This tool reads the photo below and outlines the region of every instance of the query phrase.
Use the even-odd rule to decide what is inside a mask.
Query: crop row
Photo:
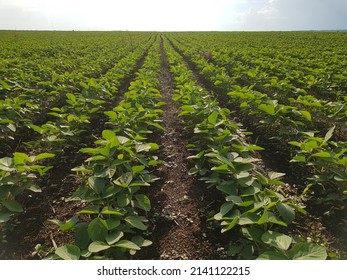
[[[127,251],[134,255],[141,248],[150,245],[151,241],[144,239],[142,232],[147,230],[146,212],[150,210],[151,204],[148,197],[140,192],[141,187],[147,187],[158,179],[151,174],[151,169],[160,163],[157,157],[152,154],[159,148],[157,144],[148,142],[148,135],[154,130],[161,129],[159,117],[162,112],[160,107],[164,104],[158,100],[162,97],[158,90],[158,78],[160,66],[159,46],[157,41],[149,51],[143,66],[136,74],[137,78],[131,84],[122,101],[111,111],[105,111],[104,114],[108,116],[108,124],[111,128],[102,131],[102,135],[95,142],[94,147],[83,148],[79,151],[90,155],[85,164],[72,170],[81,175],[81,184],[69,200],[85,203],[86,207],[77,212],[75,216],[66,222],[54,221],[63,231],[74,231],[76,241],[72,244],[66,244],[56,249],[53,258],[72,259],[107,259],[124,258]]]
[[[38,95],[22,94],[13,98],[7,98],[3,101],[6,106],[2,107],[2,123],[15,132],[18,125],[24,126],[30,129],[32,136],[24,145],[14,148],[22,152],[15,151],[11,157],[7,149],[0,151],[7,156],[0,159],[0,204],[1,222],[6,222],[15,213],[23,212],[23,207],[15,198],[26,190],[40,192],[41,190],[37,182],[37,175],[43,176],[48,171],[59,172],[53,168],[56,162],[52,162],[53,166],[44,166],[42,160],[63,154],[68,147],[80,146],[83,136],[85,140],[86,131],[92,129],[92,122],[100,117],[100,108],[108,107],[115,102],[115,96],[119,88],[136,67],[139,61],[144,54],[143,45],[140,45],[126,56],[127,48],[122,49],[124,57],[119,59],[113,67],[97,79],[78,75],[81,80],[69,79],[57,83],[58,88],[52,83],[53,90],[49,92],[40,92]],[[39,116],[42,109],[40,105],[44,104],[45,99],[50,99],[49,95],[62,95],[64,99],[62,106],[48,107],[47,114],[48,121],[42,123],[42,118],[37,120],[30,115]],[[1,135],[10,138],[9,144],[16,144],[13,137],[4,128]],[[152,42],[148,41],[145,46],[147,49]],[[33,102],[26,100],[27,95],[31,98]],[[32,106],[40,110],[36,113]],[[17,102],[17,106],[13,106],[14,102]],[[75,83],[79,85],[76,88]]]
[[[306,213],[297,200],[299,198],[286,195],[282,188],[284,184],[280,179],[284,174],[276,172],[265,173],[259,166],[259,160],[253,155],[255,151],[262,150],[260,146],[248,144],[240,127],[234,122],[230,120],[230,110],[222,107],[212,98],[211,94],[200,87],[193,81],[191,72],[187,69],[179,55],[166,42],[166,48],[171,69],[176,85],[176,90],[173,99],[181,104],[181,111],[180,116],[184,118],[186,127],[192,135],[191,142],[189,149],[196,154],[189,158],[196,159],[196,165],[190,171],[191,175],[198,174],[203,181],[221,191],[225,198],[225,202],[220,207],[220,211],[212,218],[220,222],[223,234],[232,230],[238,232],[239,237],[230,247],[231,256],[241,259],[277,259],[326,258],[326,253],[324,248],[300,238],[288,236],[281,228],[290,225],[296,216],[296,212]]]
[[[42,115],[47,114],[46,110],[55,106],[61,106],[65,98],[65,94],[70,93],[74,94],[82,91],[99,90],[103,92],[113,94],[116,90],[118,85],[111,82],[110,77],[103,77],[110,69],[115,74],[122,74],[123,68],[118,68],[119,73],[114,70],[117,63],[130,53],[138,52],[143,50],[149,42],[139,37],[136,45],[131,47],[129,43],[121,43],[115,40],[115,45],[108,43],[108,48],[104,47],[105,42],[97,44],[90,44],[89,48],[85,46],[83,41],[73,47],[69,44],[64,46],[60,45],[54,47],[50,44],[45,45],[39,40],[43,44],[41,51],[37,50],[37,54],[33,56],[29,59],[20,55],[34,49],[31,48],[19,50],[17,56],[12,52],[8,53],[5,59],[1,60],[0,69],[1,76],[0,83],[0,124],[1,140],[10,140],[17,136],[17,130],[26,126],[26,124],[42,120]],[[73,65],[73,68],[61,66],[64,69],[60,69],[60,64],[66,64]],[[53,48],[55,53],[49,56],[49,50]],[[43,57],[49,57],[44,60]],[[115,51],[111,50],[115,47]]]
[[[280,147],[288,155],[292,155],[291,163],[298,163],[309,171],[309,176],[305,179],[306,191],[313,186],[323,194],[323,200],[327,203],[334,201],[345,201],[347,188],[347,143],[344,138],[346,115],[343,102],[332,102],[326,103],[327,109],[321,107],[317,110],[313,110],[311,106],[305,107],[281,104],[278,99],[274,99],[266,94],[253,89],[253,86],[246,86],[242,87],[235,81],[234,77],[228,75],[223,68],[208,61],[192,48],[176,43],[175,45],[195,66],[207,82],[215,87],[219,94],[217,98],[221,97],[229,103],[229,107],[237,110],[239,116],[260,133],[260,137],[269,139],[275,146]],[[326,128],[317,126],[316,119],[321,120],[322,114],[316,115],[319,110],[325,117],[326,125],[332,125]],[[230,97],[229,101],[225,98],[226,94]],[[332,107],[335,111],[329,111]]]

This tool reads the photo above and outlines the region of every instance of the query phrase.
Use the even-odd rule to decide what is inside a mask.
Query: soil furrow
[[[161,43],[161,56],[162,60],[160,82],[161,86],[160,91],[166,104],[163,108],[163,114],[162,119],[165,132],[160,135],[156,142],[160,143],[162,159],[166,162],[159,167],[157,175],[162,179],[148,192],[153,206],[150,219],[152,223],[151,227],[153,244],[144,257],[154,259],[207,259],[212,258],[216,249],[214,245],[207,237],[200,215],[200,210],[204,208],[209,203],[204,192],[206,186],[188,174],[189,164],[187,158],[189,154],[186,148],[188,143],[188,139],[184,132],[180,118],[178,118],[179,106],[172,101],[173,88],[173,84],[166,56]]]

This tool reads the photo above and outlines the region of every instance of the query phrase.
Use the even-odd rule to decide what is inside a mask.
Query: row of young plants
[[[72,231],[74,235],[74,243],[65,244],[55,249],[55,254],[50,258],[59,259],[120,259],[127,258],[129,252],[132,256],[143,247],[149,246],[152,242],[146,239],[144,234],[147,229],[147,224],[146,212],[150,211],[151,205],[149,198],[141,192],[141,187],[149,187],[157,178],[150,171],[161,162],[153,153],[160,147],[155,143],[148,141],[148,135],[154,131],[163,129],[160,123],[161,107],[158,77],[160,69],[159,45],[157,40],[149,51],[143,66],[136,74],[137,78],[130,84],[129,91],[125,93],[124,99],[113,110],[104,112],[108,119],[109,129],[102,130],[102,135],[95,142],[94,146],[81,149],[80,152],[91,155],[83,165],[73,169],[80,177],[80,186],[67,201],[81,201],[85,206],[80,210],[68,221],[53,220],[62,231]]]
[[[212,35],[205,38],[199,34],[180,34],[179,38],[182,43],[193,44],[200,50],[205,50],[205,57],[208,53],[208,59],[222,67],[230,74],[234,75],[239,83],[245,82],[255,84],[261,92],[268,88],[268,93],[278,94],[278,90],[283,91],[288,95],[295,95],[299,92],[308,92],[313,95],[317,95],[326,100],[343,100],[347,90],[346,67],[346,55],[344,51],[344,46],[346,42],[346,35],[334,33],[325,34],[313,33],[288,33],[284,36],[280,33],[242,34],[233,33],[229,34],[222,33]],[[313,35],[316,40],[310,40]]]
[[[84,140],[81,137],[87,133],[84,133],[92,128],[91,120],[100,118],[103,107],[109,107],[114,103],[118,88],[134,70],[139,62],[140,58],[145,55],[143,47],[147,48],[154,42],[148,41],[145,45],[141,45],[132,52],[121,59],[104,75],[97,79],[92,78],[86,83],[82,81],[80,83],[82,89],[66,93],[66,101],[64,105],[60,107],[53,107],[48,110],[48,115],[52,119],[42,124],[35,124],[34,120],[26,121],[26,126],[34,132],[31,141],[24,143],[16,149],[22,152],[14,152],[11,156],[7,156],[0,159],[0,222],[7,222],[13,215],[24,211],[22,204],[18,202],[17,197],[25,191],[41,192],[38,182],[38,176],[42,176],[48,171],[52,169],[57,163],[55,159],[50,161],[51,166],[45,166],[42,160],[62,155],[66,149],[80,146]],[[16,121],[21,121],[20,116],[15,116]],[[67,83],[66,88],[70,88]]]
[[[84,90],[88,84],[97,82],[101,76],[114,67],[117,62],[129,53],[134,51],[136,47],[148,44],[148,35],[144,37],[139,37],[131,44],[121,35],[110,37],[100,34],[98,43],[95,38],[86,36],[89,41],[76,42],[66,34],[66,38],[54,37],[54,42],[47,42],[40,37],[40,33],[35,33],[30,41],[27,37],[26,45],[17,50],[14,46],[16,41],[0,42],[9,46],[7,52],[5,47],[0,54],[5,58],[0,61],[0,130],[1,134],[0,139],[10,141],[18,135],[18,130],[25,128],[26,124],[35,121],[40,121],[41,116],[50,108],[56,106],[61,106],[65,98],[65,94],[77,92]],[[30,58],[21,55],[28,52],[36,52]],[[104,90],[112,90],[112,85],[106,85]],[[20,39],[27,33],[19,33]],[[31,40],[35,42],[34,46],[30,44]],[[41,43],[40,48],[35,40]],[[69,65],[74,67],[65,67]]]
[[[307,178],[301,183],[306,185],[305,192],[314,185],[323,198],[316,201],[332,204],[339,200],[341,208],[346,199],[347,183],[347,141],[337,139],[343,138],[344,129],[343,125],[344,121],[330,120],[331,127],[324,129],[317,130],[315,123],[315,116],[311,112],[292,105],[288,105],[280,104],[277,99],[272,99],[266,94],[260,92],[253,89],[253,86],[246,86],[242,87],[235,82],[234,78],[229,76],[223,69],[209,62],[198,54],[194,49],[187,47],[186,48],[179,44],[174,44],[193,63],[200,73],[208,83],[214,86],[216,91],[223,95],[227,93],[231,99],[230,102],[230,108],[236,109],[240,117],[262,134],[259,136],[269,139],[284,150],[284,152],[292,156],[291,162],[300,164],[309,170]],[[336,139],[333,134],[337,131],[340,136]]]
[[[223,43],[209,44],[203,40],[206,51],[197,51],[196,46],[196,41],[192,40],[188,43],[178,43],[186,49],[190,49],[190,56],[194,56],[192,59],[199,61],[203,57],[206,63],[200,61],[199,68],[205,76],[214,76],[213,87],[217,90],[226,92],[236,85],[240,88],[245,87],[256,90],[265,94],[269,99],[276,100],[283,105],[297,107],[301,110],[309,111],[314,122],[321,122],[328,117],[331,123],[338,122],[342,127],[347,118],[347,109],[345,108],[346,100],[346,89],[341,87],[336,95],[341,97],[332,99],[341,99],[338,101],[330,101],[327,94],[325,99],[319,98],[307,93],[308,89],[304,85],[299,86],[294,84],[290,81],[285,82],[273,77],[273,82],[263,80],[262,77],[270,75],[266,69],[258,69],[259,66],[256,67],[257,71],[251,72],[255,54],[262,58],[265,55],[260,52],[253,52],[247,51],[242,60],[241,64],[245,65],[249,68],[244,69],[242,65],[240,68],[238,54],[233,52],[233,48],[225,47]],[[342,73],[344,66],[335,66],[329,72],[339,73],[340,77],[345,77]],[[305,75],[304,70],[298,71],[303,76]],[[270,57],[267,65],[273,63]],[[219,48],[223,50],[224,54],[220,54]],[[283,60],[290,60],[290,56]],[[324,87],[329,88],[329,84]],[[289,69],[294,68],[288,66]]]
[[[262,150],[259,146],[247,143],[245,133],[236,123],[231,120],[230,111],[226,108],[221,107],[217,101],[213,99],[212,95],[194,82],[191,71],[188,70],[179,54],[173,50],[166,40],[165,47],[176,86],[173,100],[181,104],[181,112],[179,116],[184,118],[185,127],[192,135],[191,142],[188,146],[191,152],[196,154],[189,157],[197,162],[190,171],[190,175],[196,175],[210,186],[214,187],[224,195],[225,201],[220,207],[219,212],[211,218],[220,222],[222,234],[230,231],[237,232],[237,239],[232,242],[228,251],[229,255],[237,259],[325,259],[327,255],[325,248],[302,237],[293,237],[285,233],[297,215],[306,213],[298,197],[291,197],[284,192],[281,177],[286,174],[271,171],[266,173],[261,167],[260,160],[255,157],[255,151]]]
[[[93,120],[98,120],[103,118],[103,109],[110,108],[115,101],[119,88],[135,69],[140,61],[145,55],[147,50],[153,42],[151,41],[144,45],[140,45],[132,52],[126,55],[124,51],[124,57],[119,60],[116,64],[103,75],[97,79],[92,78],[87,81],[83,81],[79,82],[81,89],[78,91],[66,93],[65,105],[58,107],[51,107],[49,114],[53,119],[41,125],[30,124],[26,125],[43,136],[38,140],[27,143],[34,148],[41,148],[53,150],[58,154],[67,145],[71,146],[81,142],[80,135],[86,132],[92,125]]]

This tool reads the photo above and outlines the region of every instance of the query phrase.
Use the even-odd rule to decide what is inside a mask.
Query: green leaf
[[[126,207],[131,201],[131,196],[129,194],[125,193],[121,194],[120,193],[117,197],[117,202],[119,207]]]
[[[78,214],[99,214],[100,210],[100,206],[96,205],[95,206],[89,207],[81,210],[76,213]]]
[[[275,251],[270,251],[262,253],[259,257],[258,255],[257,260],[289,260],[288,256],[283,253]]]
[[[88,250],[93,253],[95,253],[105,250],[109,249],[111,246],[101,241],[95,241],[93,242],[89,245]]]
[[[13,163],[13,159],[9,157],[3,157],[5,158],[0,158],[0,165],[4,166],[5,167],[10,167]],[[0,169],[1,170],[9,171],[11,170]]]
[[[116,218],[110,218],[106,220],[106,223],[108,230],[112,230],[118,227],[119,225],[120,227],[120,220]]]
[[[219,166],[213,167],[210,169],[213,171],[223,171],[225,172],[229,170],[229,166],[228,164],[224,164]]]
[[[264,224],[268,222],[268,218],[269,218],[267,209],[264,209],[264,211],[261,217],[258,221],[257,223],[260,224],[258,225]]]
[[[261,110],[265,112],[270,115],[275,115],[275,108],[273,104],[271,103],[267,103],[269,104],[261,104],[257,107]]]
[[[291,244],[293,240],[292,239],[290,236],[277,232],[272,231],[268,231],[264,233],[261,238],[263,242],[281,250],[287,250]]]
[[[2,210],[0,210],[0,223],[7,222],[10,218],[13,213],[4,209]]]
[[[249,151],[260,151],[265,149],[261,147],[256,145],[250,145],[246,147],[246,150]]]
[[[307,151],[311,152],[314,148],[315,149],[319,147],[318,145],[318,142],[314,140],[310,141],[307,142],[302,145],[301,146],[301,147],[303,151]]]
[[[276,205],[276,209],[277,209],[279,213],[282,218],[286,223],[286,224],[290,224],[295,218],[295,213],[294,209],[287,204],[285,203],[278,202]]]
[[[306,157],[304,156],[297,155],[295,156],[294,156],[292,160],[289,161],[291,162],[300,162],[305,163],[306,161]]]
[[[190,112],[194,112],[195,110],[195,108],[193,106],[189,105],[185,105],[181,106],[181,108],[182,111]]]
[[[67,231],[73,229],[73,228],[78,221],[78,217],[76,216],[74,216],[68,220],[64,223],[59,221],[60,220],[55,219],[51,220],[50,221],[59,226],[60,230],[65,231]]]
[[[134,243],[128,240],[124,240],[120,241],[113,246],[123,248],[130,250],[140,250],[140,247]]]
[[[88,228],[88,233],[92,241],[96,241],[105,240],[105,239],[108,234],[108,230],[106,222],[100,218],[95,218],[89,223]]]
[[[147,144],[137,144],[135,148],[136,148],[136,152],[139,153],[143,152],[147,152],[151,150],[151,146]]]
[[[122,216],[124,215],[122,211],[115,209],[114,209],[110,207],[104,207],[101,212],[101,214],[106,215],[111,215]]]
[[[79,248],[83,250],[87,249],[90,242],[90,240],[87,229],[88,225],[86,222],[84,222],[76,225],[75,228],[76,232],[75,233],[75,243]]]
[[[299,243],[294,246],[290,251],[293,260],[325,260],[327,257],[327,253],[325,248],[316,244],[312,243],[308,243],[307,242],[303,243]]]
[[[259,218],[259,217],[256,213],[246,212],[241,215],[239,222],[240,225],[255,224],[258,222]]]
[[[230,201],[237,205],[243,203],[243,201],[241,197],[239,196],[234,195],[230,195],[226,197],[226,201]]]
[[[2,204],[9,210],[13,212],[23,212],[23,208],[21,204],[14,200],[6,200],[8,201],[4,200],[6,201],[1,201],[1,205]]]
[[[211,113],[208,118],[208,122],[213,125],[215,125],[217,121],[218,117],[218,112],[214,111],[213,113],[212,111],[212,115]]]
[[[114,232],[110,234],[106,237],[106,242],[110,245],[111,245],[119,241],[124,235],[124,233],[120,231],[115,231],[117,232]]]
[[[102,133],[103,138],[110,141],[111,140],[115,138],[116,137],[115,132],[114,132],[110,130],[103,130]]]
[[[34,157],[34,161],[37,161],[42,159],[51,158],[55,157],[55,154],[49,153],[42,153]]]
[[[234,207],[234,203],[230,202],[227,202],[223,204],[220,208],[220,212],[222,216],[224,216]]]
[[[224,221],[220,224],[224,227],[221,229],[221,233],[224,233],[230,230],[238,224],[239,220],[239,218],[235,217],[237,218],[232,219],[232,221]]]
[[[242,227],[241,229],[242,233],[247,239],[258,242],[262,242],[261,239],[261,237],[264,232],[262,229],[257,226],[252,226],[248,227]]]
[[[297,141],[291,141],[289,142],[288,143],[288,144],[299,147],[301,147],[301,143]]]
[[[146,230],[147,228],[147,226],[143,224],[143,219],[142,219],[138,216],[129,216],[125,218],[125,221],[132,226],[141,230]]]
[[[311,155],[315,157],[326,158],[331,158],[331,154],[328,152],[319,152]]]
[[[145,239],[141,236],[137,235],[139,236],[135,236],[132,238],[132,242],[133,242],[140,247],[146,247],[151,245],[152,243],[152,241]]]
[[[331,129],[327,132],[321,145],[322,146],[331,138],[334,132],[335,128],[335,126],[331,127],[333,128],[329,128]]]
[[[309,121],[313,120],[312,119],[310,112],[304,110],[300,111],[300,112],[304,118],[308,120]]]
[[[269,178],[273,180],[276,179],[280,178],[286,175],[285,173],[275,172],[269,172],[268,174]]]
[[[80,248],[75,245],[71,244],[66,244],[68,245],[65,245],[56,249],[55,254],[57,255],[64,260],[78,260],[80,257],[81,251],[80,253]]]
[[[18,165],[23,165],[27,162],[32,162],[32,160],[27,154],[19,152],[15,152],[14,154],[13,152],[13,159],[15,164]]]
[[[135,174],[140,172],[144,170],[145,168],[145,166],[144,165],[140,165],[138,166],[132,166],[132,172]]]
[[[135,194],[135,198],[138,203],[139,208],[140,208],[146,211],[150,211],[151,207],[150,199],[145,195],[141,194],[137,194],[136,196]]]
[[[98,194],[100,194],[104,191],[105,185],[105,180],[102,178],[93,176],[88,178],[88,183],[91,188]]]

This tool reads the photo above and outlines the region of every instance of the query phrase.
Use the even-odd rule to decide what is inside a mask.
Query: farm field
[[[347,32],[62,32],[0,31],[0,259],[278,259],[291,260],[308,259],[347,259]]]

